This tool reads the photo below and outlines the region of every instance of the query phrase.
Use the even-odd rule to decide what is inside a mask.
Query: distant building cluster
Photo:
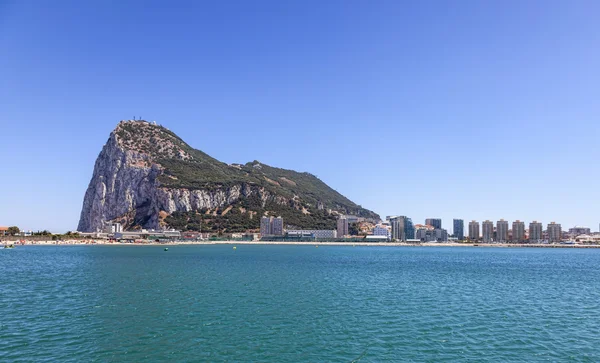
[[[429,218],[425,220],[425,224],[420,224],[414,225],[411,218],[404,216],[389,216],[385,218],[389,221],[391,228],[391,240],[403,242],[444,242],[448,241],[448,234],[446,230],[442,228],[442,220],[439,218]]]
[[[553,222],[547,223],[545,231],[541,222],[533,221],[528,224],[521,220],[509,221],[502,219],[495,222],[487,220],[481,222],[474,220],[469,222],[466,231],[463,219],[452,219],[453,232],[451,236],[443,227],[441,218],[426,218],[424,224],[414,224],[411,218],[404,215],[387,216],[385,221],[374,222],[353,215],[341,215],[337,218],[336,229],[326,230],[285,228],[283,217],[263,216],[260,221],[260,234],[232,234],[231,238],[272,241],[289,239],[294,240],[343,240],[390,241],[411,243],[461,241],[491,243],[600,243],[600,232],[594,234],[589,227],[576,226],[564,232],[560,223]],[[174,230],[150,230],[124,231],[121,223],[107,222],[103,229],[93,233],[79,233],[83,236],[87,236],[127,241],[140,239],[159,240],[199,239],[210,238],[199,233],[193,235],[188,232],[184,233]],[[0,235],[6,234],[8,228],[0,226]],[[356,228],[356,224],[366,223],[367,227]]]
[[[386,216],[387,225],[377,225],[373,230],[373,235],[384,235],[389,228],[389,240],[403,242],[431,242],[464,241],[491,243],[549,243],[591,241],[600,241],[600,233],[592,234],[590,228],[577,226],[569,229],[568,232],[563,231],[561,224],[553,222],[547,224],[545,231],[541,222],[533,221],[526,225],[525,221],[517,220],[512,222],[502,219],[495,222],[488,220],[480,222],[473,220],[468,223],[466,231],[463,219],[452,219],[453,232],[451,236],[442,226],[442,220],[438,218],[425,218],[425,224],[413,224],[412,219],[406,216]]]
[[[570,244],[585,243],[600,244],[600,232],[592,232],[589,227],[576,226],[564,231],[560,223],[552,222],[548,223],[545,230],[542,222],[534,221],[527,224],[522,220],[509,221],[502,219],[495,222],[487,220],[481,222],[474,220],[469,222],[466,231],[463,219],[452,219],[453,232],[451,236],[443,227],[441,218],[426,218],[424,224],[414,224],[411,218],[404,215],[387,216],[385,221],[377,222],[350,215],[339,215],[336,222],[336,229],[303,229],[285,228],[283,217],[263,216],[260,221],[260,235],[255,230],[242,233],[232,233],[225,236],[212,236],[208,233],[194,232],[182,232],[175,230],[142,230],[125,231],[122,224],[117,222],[106,222],[103,228],[91,233],[75,232],[83,237],[101,238],[123,242],[141,240],[161,241],[196,240],[219,238],[231,238],[239,240],[257,240],[261,239],[265,241],[294,240],[298,241],[335,240],[359,242],[364,241],[382,242],[387,241],[411,243],[461,241],[477,243],[527,243],[538,244],[553,243]],[[0,236],[7,235],[12,227],[0,227]],[[33,233],[21,231],[19,236],[27,236]]]
[[[561,224],[553,222],[548,224],[546,230],[543,230],[543,226],[541,222],[535,221],[530,222],[528,226],[522,221],[518,220],[514,221],[509,230],[509,222],[501,219],[495,223],[489,220],[482,221],[480,230],[480,223],[474,220],[469,222],[468,231],[468,239],[472,241],[481,241],[485,243],[493,243],[491,242],[505,243],[509,242],[516,243],[523,243],[527,242],[534,243],[541,243],[545,242],[554,243],[576,238],[582,235],[590,235],[590,228],[582,227],[576,227],[569,229],[568,233],[563,232]]]
[[[363,229],[361,236],[357,236],[357,230],[348,228],[352,224],[365,221],[357,217],[348,215],[339,215],[335,230],[315,230],[285,229],[282,217],[262,217],[260,233],[262,238],[321,239],[340,239],[363,238],[374,241],[390,241],[411,243],[432,242],[464,241],[488,243],[555,243],[569,241],[595,241],[600,242],[600,234],[592,235],[590,228],[577,226],[564,233],[560,224],[554,222],[548,223],[545,230],[541,222],[533,221],[526,225],[525,221],[517,220],[512,222],[502,219],[495,222],[488,220],[480,222],[473,220],[469,222],[466,229],[463,219],[452,219],[453,234],[449,234],[443,227],[441,218],[426,218],[423,224],[414,224],[410,217],[403,215],[387,216],[385,221],[370,225],[369,232],[366,236]]]
[[[165,229],[143,229],[126,231],[121,223],[115,222],[105,222],[102,228],[100,228],[95,232],[77,232],[80,236],[99,239],[104,239],[124,242],[129,241],[145,240],[158,241],[172,241],[184,239],[191,239],[185,236],[180,231],[173,229],[163,230]],[[192,239],[201,239],[195,237]]]

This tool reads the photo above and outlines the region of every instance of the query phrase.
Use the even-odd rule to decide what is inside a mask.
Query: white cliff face
[[[273,195],[260,186],[241,184],[227,188],[210,190],[201,190],[177,189],[161,187],[158,177],[163,172],[163,168],[146,154],[136,151],[123,149],[114,131],[96,161],[92,178],[85,195],[78,230],[82,232],[92,232],[103,230],[107,222],[119,221],[127,227],[138,225],[147,228],[160,228],[159,213],[164,211],[170,214],[176,211],[190,211],[206,208],[213,209],[229,205],[241,198],[257,194],[265,205],[269,200],[283,205],[288,202],[285,198]]]

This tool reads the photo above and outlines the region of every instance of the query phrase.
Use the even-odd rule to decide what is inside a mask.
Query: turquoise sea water
[[[227,245],[171,246],[167,253],[159,246],[20,247],[0,251],[0,361],[107,362],[209,361],[214,362],[375,362],[383,361],[484,362],[600,361],[600,250],[554,249],[340,247],[239,245],[236,250]]]

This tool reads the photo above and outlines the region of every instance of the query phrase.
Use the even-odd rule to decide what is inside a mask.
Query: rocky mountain
[[[127,229],[150,228],[176,228],[184,230],[201,230],[207,232],[236,232],[259,228],[261,215],[283,216],[285,225],[301,228],[335,228],[335,220],[338,214],[352,214],[371,219],[379,219],[378,215],[357,205],[311,174],[272,167],[255,161],[244,164],[230,164],[223,163],[198,150],[192,148],[167,128],[144,121],[121,121],[111,134],[96,161],[91,181],[85,195],[78,230],[85,232],[101,230],[108,222],[121,222]]]

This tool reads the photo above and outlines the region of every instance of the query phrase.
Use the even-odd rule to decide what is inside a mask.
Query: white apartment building
[[[375,226],[373,230],[373,235],[376,236],[384,236],[388,238],[389,239],[391,239],[391,229],[389,226],[381,225],[383,224],[379,224]]]

